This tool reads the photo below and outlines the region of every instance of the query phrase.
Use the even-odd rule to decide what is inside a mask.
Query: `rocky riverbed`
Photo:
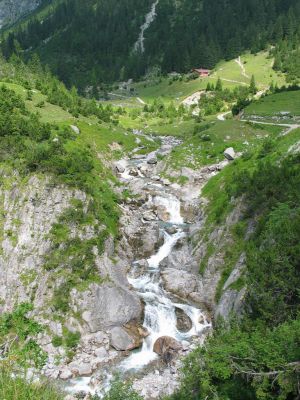
[[[198,273],[192,265],[185,267],[192,260],[188,245],[189,237],[202,225],[200,190],[207,180],[225,166],[227,162],[198,171],[183,171],[190,178],[183,187],[164,178],[165,163],[161,160],[171,152],[173,148],[179,144],[178,140],[172,137],[162,137],[159,150],[148,155],[139,155],[136,150],[130,158],[119,161],[113,166],[122,184],[132,194],[122,206],[121,229],[122,237],[117,250],[119,256],[131,261],[127,269],[127,278],[131,288],[140,298],[143,309],[143,317],[142,326],[135,328],[137,335],[133,338],[133,330],[127,325],[112,328],[109,335],[110,345],[117,351],[114,360],[106,359],[105,363],[91,377],[72,380],[68,386],[71,392],[82,390],[102,394],[108,387],[114,372],[133,379],[133,387],[147,399],[154,399],[174,392],[178,384],[181,358],[202,342],[211,329],[210,316],[202,297],[202,287],[199,281]]]

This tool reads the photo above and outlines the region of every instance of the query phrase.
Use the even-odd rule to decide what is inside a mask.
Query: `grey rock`
[[[97,349],[96,348],[95,353],[96,357],[100,359],[105,359],[108,355],[108,353],[106,349],[102,347]]]
[[[197,279],[195,275],[189,273],[178,269],[167,269],[162,272],[162,277],[164,285],[166,290],[180,297],[184,298],[188,298],[189,294],[197,291],[198,285]]]
[[[234,160],[236,157],[236,155],[234,150],[231,146],[230,148],[227,148],[224,152],[224,156],[230,161]]]
[[[154,212],[150,211],[145,211],[147,212],[144,212],[142,216],[144,220],[148,222],[154,221],[158,218],[157,217]]]
[[[74,132],[77,134],[80,134],[80,130],[77,126],[73,125],[70,125],[70,127],[73,131]]]
[[[165,227],[167,228],[165,229],[168,234],[172,235],[176,233],[178,229],[177,228],[176,226],[167,226],[169,227]]]
[[[111,339],[111,345],[117,350],[122,351],[126,351],[131,350],[136,347],[134,339],[122,328],[120,327],[115,327],[110,331]]]
[[[136,177],[139,175],[138,170],[135,168],[130,168],[129,173],[129,175]]]
[[[75,361],[69,364],[69,366],[68,366],[74,376],[89,376],[91,375],[93,371],[90,363],[84,362],[83,363],[80,359],[79,361]]]
[[[133,320],[140,320],[142,311],[141,302],[138,296],[125,288],[117,287],[106,284],[100,285],[94,285],[91,289],[90,295],[85,294],[85,297],[80,306],[84,311],[82,317],[88,325],[91,332],[95,332],[117,326],[121,326]]]
[[[240,317],[243,311],[244,307],[244,301],[246,293],[246,288],[243,288],[239,291],[230,289],[224,292],[216,309],[215,314],[215,321],[220,317],[226,321],[229,321],[231,314],[233,314]]]
[[[151,157],[147,159],[147,163],[150,165],[154,165],[158,163],[157,157],[155,156],[151,156]]]
[[[151,177],[151,180],[156,181],[160,181],[160,177],[157,175],[155,175]]]
[[[125,172],[125,163],[124,163],[120,161],[121,162],[117,162],[115,165],[116,170],[117,172],[122,174],[123,173]]]
[[[64,368],[60,371],[59,378],[63,380],[68,380],[72,378],[73,374],[70,369],[66,368]]]

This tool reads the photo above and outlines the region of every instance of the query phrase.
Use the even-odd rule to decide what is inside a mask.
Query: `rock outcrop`
[[[6,25],[11,24],[17,21],[21,17],[31,12],[35,9],[41,4],[41,0],[0,0],[0,28]]]
[[[106,240],[104,253],[99,256],[97,248],[94,249],[95,266],[98,270],[100,283],[92,283],[83,290],[73,288],[70,293],[70,312],[65,313],[58,322],[56,310],[52,306],[56,288],[63,282],[64,277],[55,275],[55,270],[45,269],[45,263],[52,250],[51,231],[63,213],[70,208],[75,200],[82,203],[84,209],[88,209],[89,199],[84,192],[53,183],[50,177],[32,176],[24,183],[18,175],[7,176],[7,184],[2,186],[0,192],[1,211],[6,217],[0,220],[1,233],[0,274],[0,312],[11,312],[16,305],[25,302],[33,303],[34,309],[31,316],[49,328],[38,335],[37,341],[48,354],[48,361],[42,372],[49,377],[67,379],[75,375],[84,376],[89,375],[102,363],[116,356],[110,349],[111,338],[107,331],[111,329],[121,329],[124,324],[131,323],[135,330],[127,331],[128,339],[136,346],[140,345],[144,332],[139,330],[142,314],[142,306],[139,297],[131,290],[126,277],[130,254],[130,251],[122,251],[122,261],[118,258],[112,238]],[[79,332],[81,339],[74,352],[74,365],[66,365],[67,360],[65,347],[61,346],[56,347],[51,343],[54,336],[62,338],[65,330],[75,333]],[[93,226],[85,225],[82,229],[73,224],[70,230],[72,237],[90,240],[96,236]],[[56,358],[62,361],[57,366]]]

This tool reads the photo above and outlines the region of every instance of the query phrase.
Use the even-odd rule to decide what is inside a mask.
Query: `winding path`
[[[285,124],[266,122],[254,120],[242,119],[241,122],[249,122],[255,124],[268,125],[272,126],[276,126],[285,128],[289,128],[281,135],[284,136],[297,129],[300,128],[300,124]]]

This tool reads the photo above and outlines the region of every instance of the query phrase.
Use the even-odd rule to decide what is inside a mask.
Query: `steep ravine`
[[[234,281],[239,277],[242,261],[237,265],[225,286],[225,291],[218,305],[215,300],[217,286],[221,276],[223,261],[221,251],[217,252],[217,242],[220,241],[220,248],[230,244],[230,226],[238,220],[241,211],[238,205],[227,220],[225,225],[212,232],[210,240],[216,243],[216,251],[208,260],[208,266],[203,276],[199,275],[199,264],[206,254],[208,243],[201,240],[201,233],[205,220],[203,201],[200,196],[201,190],[205,183],[227,165],[227,161],[195,171],[184,169],[184,174],[188,176],[188,181],[183,186],[164,178],[166,163],[160,160],[167,156],[178,141],[170,137],[163,137],[161,148],[157,151],[146,156],[133,153],[132,157],[115,163],[118,176],[131,195],[122,207],[121,229],[122,235],[120,247],[117,251],[120,257],[123,251],[132,260],[128,268],[128,281],[144,303],[144,318],[143,325],[146,334],[141,347],[131,353],[125,353],[125,359],[120,359],[95,373],[92,379],[88,378],[75,379],[69,389],[97,392],[100,396],[108,387],[113,374],[129,377],[134,380],[133,387],[146,399],[153,399],[173,393],[179,385],[181,358],[204,341],[211,328],[211,319],[220,315],[225,318],[234,310],[238,311],[243,293],[227,290]],[[129,350],[131,346],[129,338],[120,330],[115,330],[116,336],[111,338],[116,346],[116,338],[122,350]],[[153,350],[163,336],[161,358]]]
[[[96,246],[92,250],[98,279],[83,286],[74,286],[70,293],[70,302],[67,312],[57,313],[54,301],[57,291],[66,281],[69,272],[62,259],[60,266],[53,270],[45,268],[45,262],[53,253],[53,229],[69,212],[81,213],[78,203],[82,204],[83,215],[88,212],[90,200],[86,193],[53,183],[52,179],[34,175],[26,181],[10,174],[5,177],[0,193],[2,205],[2,243],[0,283],[1,311],[11,311],[15,305],[25,301],[34,304],[32,316],[47,328],[38,337],[38,343],[48,355],[48,360],[42,372],[51,379],[58,379],[70,392],[69,400],[78,391],[102,394],[109,386],[114,372],[133,379],[135,389],[147,399],[154,399],[173,392],[179,385],[180,359],[203,341],[210,330],[212,320],[219,315],[226,318],[232,310],[239,311],[244,292],[231,289],[231,284],[242,274],[243,262],[242,256],[225,285],[221,300],[216,303],[215,296],[224,261],[223,248],[230,245],[230,228],[239,218],[242,208],[238,203],[224,225],[216,228],[207,240],[202,234],[205,218],[205,200],[199,195],[205,183],[227,165],[227,161],[195,171],[185,168],[178,172],[166,170],[166,158],[179,141],[171,137],[163,137],[160,149],[148,155],[140,155],[134,150],[130,157],[113,164],[122,186],[116,190],[130,193],[121,206],[119,241],[107,238],[103,254],[99,254]],[[68,225],[71,237],[83,243],[97,237],[101,220],[79,225],[71,220]],[[54,344],[54,338],[65,338],[67,332],[80,334],[79,344],[71,353],[62,343]],[[202,275],[198,274],[202,259],[207,259],[207,267]],[[214,242],[215,251],[207,258],[209,242]],[[184,184],[175,183],[180,174],[188,178]],[[63,250],[66,244],[62,243],[57,250]],[[172,182],[164,177],[173,176]]]

